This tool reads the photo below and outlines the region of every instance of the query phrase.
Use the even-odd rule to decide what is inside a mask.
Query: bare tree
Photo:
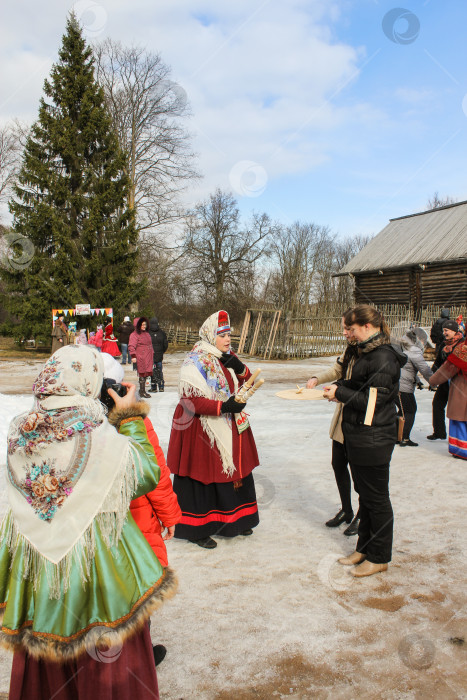
[[[266,214],[254,214],[249,224],[241,225],[239,212],[235,198],[229,193],[217,189],[208,200],[197,205],[188,220],[184,245],[184,250],[191,263],[191,278],[194,285],[210,301],[220,307],[227,301],[231,303],[240,295],[254,287],[254,267],[256,262],[268,252],[271,235],[275,226]]]
[[[272,248],[272,257],[278,266],[272,272],[267,283],[269,300],[281,308],[296,312],[301,307],[307,306],[316,300],[316,293],[319,280],[318,274],[324,263],[335,238],[330,232],[329,228],[311,223],[295,222],[292,226],[280,228],[274,237]]]
[[[122,148],[128,153],[130,186],[129,206],[136,210],[136,217],[139,230],[153,232],[158,226],[172,222],[182,217],[182,211],[177,202],[177,197],[190,181],[199,176],[193,167],[194,155],[191,149],[191,138],[184,126],[184,120],[190,114],[185,91],[170,79],[170,69],[162,60],[159,54],[150,53],[138,46],[125,47],[119,42],[108,39],[94,47],[97,79],[104,88],[106,100]]]
[[[16,123],[10,123],[0,127],[0,203],[7,202],[11,194],[11,189],[17,177],[21,163],[22,144],[21,139],[22,134],[20,125]]]
[[[456,203],[456,200],[449,196],[443,197],[445,198],[440,198],[437,190],[433,195],[433,196],[429,198],[426,205],[426,209],[429,210],[443,207],[444,206]]]

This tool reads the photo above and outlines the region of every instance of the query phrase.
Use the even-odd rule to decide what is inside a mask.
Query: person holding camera
[[[259,522],[255,488],[252,471],[259,463],[255,442],[244,409],[247,404],[237,402],[234,397],[239,388],[251,375],[250,371],[230,349],[231,328],[228,313],[222,310],[211,315],[203,324],[199,332],[201,339],[187,355],[182,366],[179,385],[180,401],[175,410],[167,457],[168,466],[174,475],[174,487],[182,512],[182,519],[175,529],[175,537],[189,540],[206,549],[212,549],[218,546],[212,535],[228,537],[253,535],[253,529]]]
[[[149,616],[176,591],[176,577],[169,567],[163,568],[132,517],[128,517],[131,500],[155,489],[161,474],[143,422],[149,405],[136,401],[134,385],[124,384],[126,396],[120,396],[110,388],[106,389],[115,404],[107,419],[105,406],[99,400],[103,386],[103,357],[91,346],[68,346],[57,351],[47,362],[33,385],[34,405],[31,411],[13,419],[9,430],[7,463],[9,508],[0,530],[0,607],[2,618],[1,642],[14,652],[9,700],[43,700],[59,696],[61,700],[92,698],[129,700],[134,697],[134,678],[139,678],[138,697],[147,700],[158,698],[157,679],[148,624]]]

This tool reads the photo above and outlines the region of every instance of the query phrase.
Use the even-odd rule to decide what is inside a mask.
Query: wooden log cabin
[[[391,219],[388,225],[339,271],[338,276],[350,275],[355,281],[355,303],[367,303],[378,306],[384,304],[400,304],[408,307],[415,314],[430,305],[449,306],[467,306],[467,202],[463,201],[428,211]]]

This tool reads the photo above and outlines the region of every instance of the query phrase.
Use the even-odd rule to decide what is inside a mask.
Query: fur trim
[[[361,353],[367,353],[372,351],[378,347],[385,345],[390,345],[390,340],[382,333],[377,333],[377,334],[368,339],[368,340],[358,344],[358,347]]]
[[[130,407],[122,409],[118,409],[115,407],[111,410],[108,416],[108,421],[118,429],[122,421],[129,418],[138,417],[144,418],[148,416],[150,412],[150,405],[144,401],[138,401],[131,405]]]
[[[25,651],[34,658],[57,662],[68,662],[77,658],[87,651],[94,658],[99,658],[99,649],[106,650],[110,647],[121,647],[126,640],[142,629],[152,614],[167,600],[173,597],[177,591],[178,581],[174,571],[167,566],[162,576],[133,607],[131,611],[125,617],[115,621],[94,623],[71,637],[60,637],[49,634],[35,632],[32,628],[32,621],[25,622],[20,630],[8,630],[4,627],[0,632],[0,644],[10,651]],[[3,609],[0,613],[3,618]]]

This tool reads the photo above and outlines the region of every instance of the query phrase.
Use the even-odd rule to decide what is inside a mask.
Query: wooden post
[[[260,311],[258,315],[257,321],[253,337],[252,343],[250,348],[249,355],[254,355],[254,351],[255,351],[260,328],[262,319],[262,311]]]
[[[251,314],[250,310],[247,310],[245,314],[244,320],[237,352],[239,354],[243,352],[248,332]]]

